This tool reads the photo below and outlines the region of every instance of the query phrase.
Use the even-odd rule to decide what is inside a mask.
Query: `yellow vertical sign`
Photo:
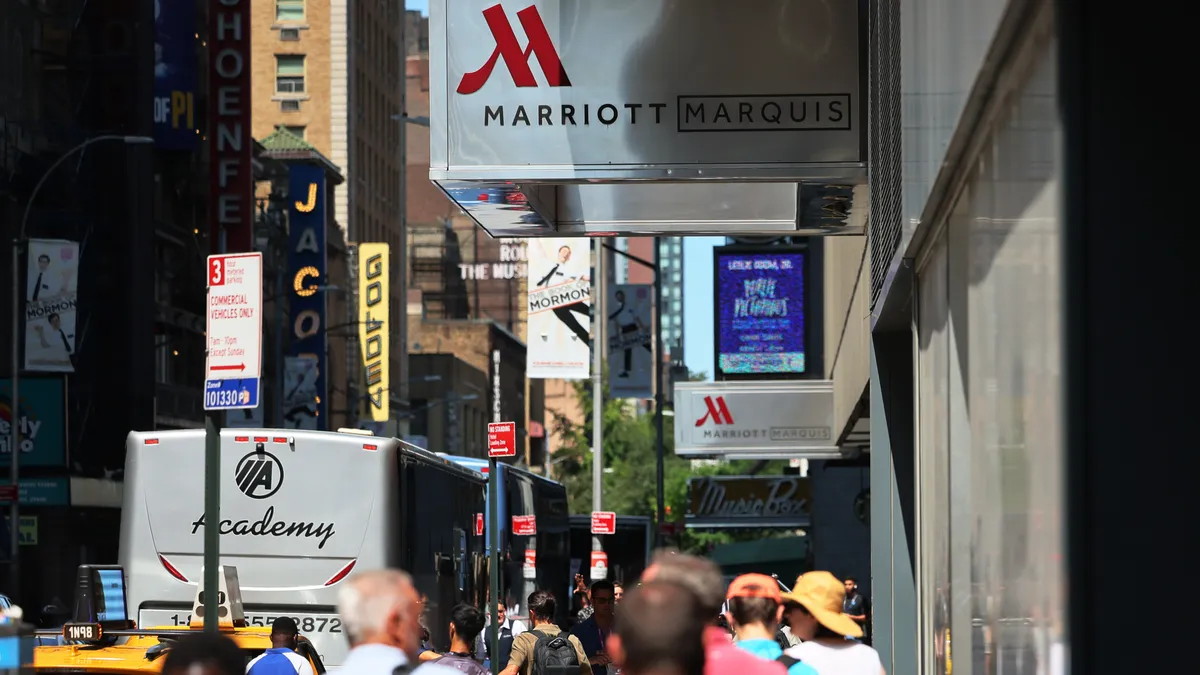
[[[390,338],[389,311],[390,289],[389,277],[390,269],[390,249],[387,243],[360,243],[358,247],[358,302],[359,340],[365,377],[365,394],[367,411],[372,421],[385,423],[389,418],[390,378]]]

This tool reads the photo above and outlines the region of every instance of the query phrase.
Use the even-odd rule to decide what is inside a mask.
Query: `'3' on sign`
[[[209,275],[208,282],[209,286],[220,286],[225,284],[225,278],[224,259],[219,257],[211,257],[209,260]]]

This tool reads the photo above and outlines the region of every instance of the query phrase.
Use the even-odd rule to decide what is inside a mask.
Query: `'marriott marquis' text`
[[[484,106],[484,126],[557,126],[590,126],[594,124],[609,126],[622,121],[631,125],[642,123],[662,124],[662,111],[669,105],[665,103],[624,103],[618,104],[606,103],[601,105],[585,104],[579,105],[561,104],[551,105],[509,106],[508,112],[511,116],[506,118],[506,109],[504,105]]]

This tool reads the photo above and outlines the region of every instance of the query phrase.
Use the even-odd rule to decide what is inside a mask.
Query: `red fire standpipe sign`
[[[523,577],[528,580],[532,580],[536,579],[536,549],[526,549],[524,554]]]
[[[593,582],[608,578],[608,557],[606,552],[602,551],[592,551],[590,557],[590,576]]]

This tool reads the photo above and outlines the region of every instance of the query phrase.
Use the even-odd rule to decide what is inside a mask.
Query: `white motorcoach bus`
[[[293,616],[328,666],[340,665],[349,649],[335,608],[339,583],[355,571],[398,566],[413,575],[418,591],[427,597],[426,623],[435,648],[448,649],[448,613],[458,601],[483,605],[487,588],[483,538],[475,533],[476,514],[484,511],[485,479],[476,472],[403,441],[360,434],[293,430],[226,429],[221,432],[221,563],[238,568],[246,619],[253,625],[270,625],[277,616]],[[204,430],[133,432],[128,437],[119,562],[127,573],[130,610],[139,627],[187,625],[201,572],[204,548]]]

